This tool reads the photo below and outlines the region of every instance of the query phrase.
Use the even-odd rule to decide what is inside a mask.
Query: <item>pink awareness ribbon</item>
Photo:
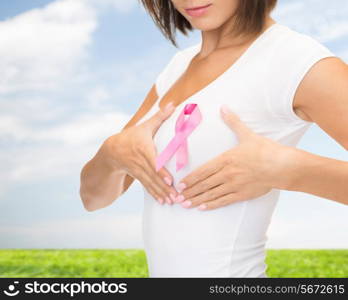
[[[199,124],[202,119],[202,115],[196,103],[189,103],[191,104],[186,104],[177,119],[175,129],[175,135],[165,148],[156,158],[156,172],[161,169],[170,158],[176,153],[176,171],[178,171],[187,164],[188,160],[188,151],[187,138]],[[185,115],[189,115],[189,117],[185,120]]]

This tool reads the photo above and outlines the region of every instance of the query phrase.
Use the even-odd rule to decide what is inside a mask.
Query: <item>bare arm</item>
[[[92,159],[86,163],[81,172],[80,177],[80,196],[83,202],[85,208],[89,211],[108,206],[126,191],[133,182],[134,178],[119,169],[108,160],[110,148],[107,146],[108,140],[106,140]],[[139,109],[121,131],[136,124],[147,112],[155,102],[158,97],[154,85],[153,85]]]
[[[348,162],[325,157],[313,154],[299,149],[294,148],[290,150],[288,158],[290,163],[285,171],[289,175],[282,178],[283,182],[278,188],[294,191],[298,191],[308,193],[348,205]]]
[[[326,58],[316,63],[302,81],[295,96],[294,107],[299,110],[315,123],[347,150],[348,150],[348,65],[338,58]],[[348,204],[348,162],[329,158],[317,155],[298,149],[292,148],[289,153],[287,168],[284,174],[289,174],[289,176],[284,176],[279,187],[284,189],[305,192],[336,201],[344,204]]]

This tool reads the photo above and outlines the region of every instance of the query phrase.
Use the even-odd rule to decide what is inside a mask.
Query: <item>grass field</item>
[[[82,249],[50,250],[43,250],[39,249],[35,250],[4,249],[0,251],[0,277],[100,277],[104,278],[109,277],[148,277],[148,272],[145,254],[143,250],[132,249],[128,250],[86,250]],[[267,273],[268,277],[348,277],[348,250],[328,250],[267,250],[266,262],[268,266]]]

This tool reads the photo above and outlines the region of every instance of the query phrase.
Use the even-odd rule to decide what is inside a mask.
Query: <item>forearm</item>
[[[278,188],[293,191],[298,191],[307,193],[339,202],[348,205],[348,162],[325,157],[313,154],[300,149],[288,147],[287,162],[284,163],[282,174],[279,174]]]
[[[101,147],[94,157],[82,168],[80,179],[80,195],[85,208],[90,211],[105,207],[109,205],[122,194],[126,175],[124,171],[119,169],[108,161],[105,153],[105,149]]]

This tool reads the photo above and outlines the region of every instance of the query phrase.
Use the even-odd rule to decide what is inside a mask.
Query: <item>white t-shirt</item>
[[[164,166],[172,174],[175,186],[184,177],[201,165],[235,146],[238,142],[232,130],[223,120],[220,115],[220,106],[225,103],[243,122],[255,132],[283,144],[295,147],[302,136],[312,123],[299,118],[293,110],[292,105],[296,90],[304,76],[315,63],[326,57],[335,56],[332,52],[312,37],[295,31],[284,25],[276,23],[261,34],[232,66],[215,80],[177,106],[175,111],[160,127],[154,137],[157,153],[161,153],[175,134],[175,122],[186,104],[197,103],[202,115],[202,121],[188,138],[189,163],[177,173],[175,154]],[[260,197],[239,202],[213,210],[201,211],[196,208],[184,208],[179,204],[161,205],[144,189],[143,236],[150,277],[266,277],[265,251],[266,233],[275,207],[279,197],[279,190],[273,189]],[[201,43],[176,52],[156,79],[156,89],[159,96],[156,103],[142,119],[147,119],[159,110],[159,101],[185,70],[194,56],[200,49]]]

